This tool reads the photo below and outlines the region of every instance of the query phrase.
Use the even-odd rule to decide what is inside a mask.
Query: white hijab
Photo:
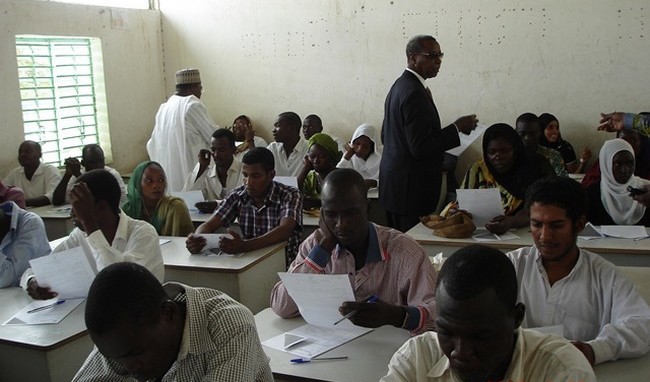
[[[366,179],[371,179],[378,180],[382,149],[378,137],[377,130],[372,125],[364,123],[355,130],[352,136],[350,143],[362,136],[368,137],[374,144],[374,152],[365,160],[353,155],[349,161],[342,158],[337,167],[342,168],[353,168],[361,174]]]
[[[602,204],[615,223],[621,225],[635,225],[645,214],[646,207],[633,199],[627,190],[628,185],[638,188],[642,188],[645,183],[642,179],[634,175],[631,176],[627,183],[623,184],[617,182],[614,178],[612,169],[613,165],[613,158],[618,152],[625,151],[629,152],[634,158],[634,153],[630,144],[622,139],[617,138],[605,142],[600,150],[599,157],[601,176],[600,187]]]

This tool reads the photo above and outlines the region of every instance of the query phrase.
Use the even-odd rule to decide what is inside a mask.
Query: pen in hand
[[[37,312],[54,307],[55,306],[62,304],[66,301],[64,300],[59,300],[51,304],[46,305],[27,311],[27,313],[33,313]]]
[[[351,317],[359,311],[355,309],[345,315],[339,320],[334,323],[334,325],[336,325],[345,320]],[[370,304],[374,303],[379,299],[377,295],[372,295],[372,296],[363,302],[367,303],[371,303]]]

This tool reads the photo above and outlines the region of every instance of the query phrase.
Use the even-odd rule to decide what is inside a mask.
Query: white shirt
[[[526,330],[519,328],[517,339],[509,367],[504,376],[504,381],[528,382],[595,382],[596,378],[592,369],[587,360],[580,351],[567,341],[558,336],[542,334],[532,330]],[[433,332],[426,332],[408,340],[393,356],[388,366],[389,372],[379,381],[390,382],[398,381],[407,382],[463,382],[460,376],[450,366],[449,360],[444,354],[438,342],[437,333]]]
[[[337,165],[338,168],[352,168],[361,174],[364,179],[370,179],[378,181],[380,168],[381,156],[381,151],[380,142],[377,136],[376,128],[368,124],[362,124],[354,132],[351,139],[351,143],[358,138],[362,136],[368,137],[374,144],[374,150],[370,155],[367,160],[365,160],[353,154],[350,160],[345,159],[345,154]]]
[[[53,193],[61,179],[61,175],[59,170],[55,166],[41,163],[32,176],[31,180],[26,179],[24,167],[18,167],[12,170],[2,181],[6,186],[15,186],[21,188],[24,192],[25,199],[31,199],[46,196],[51,202]]]
[[[121,191],[120,204],[121,206],[126,200],[126,186],[119,172],[109,166],[105,166],[104,169],[114,176],[117,181]],[[65,203],[70,203],[69,194],[72,189],[73,188],[77,178],[73,175],[70,179],[68,183],[66,188],[65,199]]]
[[[276,176],[298,176],[302,168],[304,158],[307,153],[307,141],[301,137],[288,158],[283,143],[275,142],[270,143],[267,148],[273,153],[275,164],[275,168]]]
[[[166,174],[168,191],[182,191],[186,175],[191,171],[201,149],[210,149],[211,136],[217,127],[200,100],[195,95],[185,96],[172,95],[167,102],[161,105],[155,117],[155,125],[150,139],[147,143],[147,151],[151,160],[160,163]]]
[[[562,325],[565,338],[586,342],[593,348],[596,364],[620,358],[638,357],[650,351],[650,309],[631,281],[621,274],[616,267],[598,255],[581,249],[579,258],[571,273],[551,286],[542,263],[539,251],[534,246],[519,249],[506,254],[514,264],[519,284],[519,300],[525,304],[526,312],[522,327],[530,328]]]
[[[197,162],[192,172],[187,176],[183,190],[188,191],[198,190],[202,191],[205,200],[223,199],[227,194],[235,188],[243,185],[243,176],[241,170],[241,161],[235,157],[230,167],[227,172],[226,185],[224,188],[219,179],[217,171],[217,167],[212,160],[210,164],[206,170],[201,175],[197,180],[197,176],[200,166]]]
[[[145,221],[133,219],[120,210],[119,223],[112,244],[108,243],[101,230],[97,230],[89,235],[77,227],[72,231],[68,238],[56,247],[52,252],[55,253],[82,246],[84,250],[90,252],[95,260],[97,272],[111,264],[121,262],[132,262],[143,266],[153,273],[161,283],[164,279],[164,267],[158,234],[153,226]],[[23,289],[27,289],[28,281],[33,275],[30,267],[23,275],[20,284]]]

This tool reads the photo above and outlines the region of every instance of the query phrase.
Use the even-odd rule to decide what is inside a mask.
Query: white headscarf
[[[361,174],[366,179],[371,179],[378,180],[382,149],[378,137],[377,131],[371,124],[361,124],[354,132],[352,136],[351,143],[358,138],[362,136],[368,137],[374,144],[374,152],[365,160],[353,155],[349,161],[343,157],[337,166],[340,168],[353,168]]]
[[[634,153],[630,144],[622,139],[617,138],[605,142],[600,150],[599,157],[601,176],[600,187],[602,204],[615,223],[621,225],[635,225],[645,214],[646,207],[633,199],[627,189],[628,185],[638,188],[642,188],[645,183],[642,179],[636,176],[632,175],[626,184],[622,184],[617,182],[614,178],[612,169],[613,165],[613,159],[617,152],[628,151],[634,158]]]

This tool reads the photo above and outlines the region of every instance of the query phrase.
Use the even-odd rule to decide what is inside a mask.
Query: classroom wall
[[[512,124],[522,112],[551,112],[558,117],[563,135],[579,151],[584,144],[593,148],[595,156],[602,141],[614,135],[594,131],[601,111],[625,110],[640,111],[648,109],[647,99],[650,32],[646,23],[650,22],[650,6],[637,0],[602,1],[582,0],[569,1],[463,0],[426,1],[422,0],[279,0],[268,2],[249,0],[160,0],[168,94],[172,91],[174,70],[184,67],[200,67],[205,91],[202,99],[217,122],[228,126],[237,115],[244,113],[252,117],[260,135],[270,140],[273,120],[280,111],[293,110],[303,117],[314,112],[322,117],[326,129],[347,140],[358,124],[365,122],[381,127],[384,100],[389,88],[405,67],[405,43],[414,34],[431,34],[437,37],[445,54],[442,68],[437,78],[429,80],[443,123],[451,123],[459,116],[475,112],[483,123],[506,122]],[[461,160],[460,169],[479,155],[480,145],[474,145]]]
[[[160,29],[160,13],[156,11],[122,9],[66,4],[27,0],[0,0],[0,86],[3,90],[3,99],[0,103],[0,126],[3,138],[0,142],[0,171],[2,178],[12,168],[18,166],[17,157],[18,146],[24,139],[16,57],[15,34],[33,34],[96,37],[101,38],[104,61],[105,82],[113,159],[111,166],[123,173],[129,173],[142,160],[147,158],[145,145],[153,127],[153,118],[158,107],[165,100],[166,94],[163,81],[162,44]]]

